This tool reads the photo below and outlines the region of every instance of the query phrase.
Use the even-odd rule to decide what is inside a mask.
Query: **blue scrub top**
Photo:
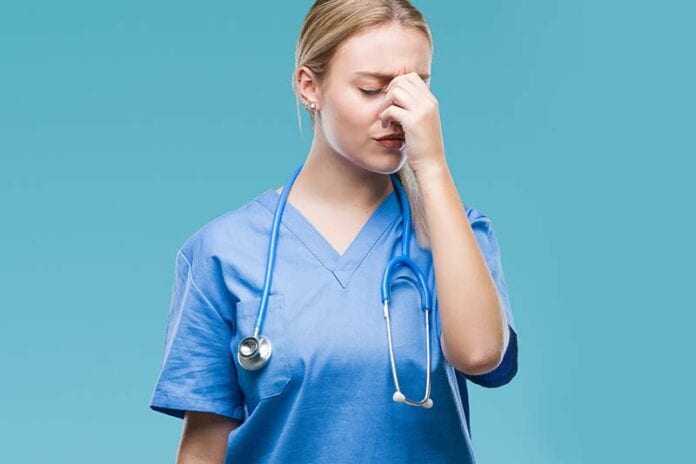
[[[499,387],[509,382],[517,372],[517,338],[497,242],[490,219],[473,207],[465,210],[503,302],[512,335],[503,360],[494,371],[473,377],[456,370],[443,357],[440,342],[441,330],[437,302],[431,312],[432,406],[431,410],[392,401],[395,390],[389,361],[386,327],[380,293],[382,274],[390,258],[399,254],[402,218],[395,190],[378,207],[342,256],[292,204],[287,202],[282,219],[270,295],[261,334],[271,340],[273,352],[268,364],[259,371],[245,371],[235,359],[239,342],[253,332],[262,292],[273,213],[281,195],[271,188],[234,210],[226,213],[204,225],[184,242],[176,256],[174,281],[166,331],[163,359],[149,408],[182,419],[186,410],[209,412],[245,421],[229,435],[226,462],[319,463],[382,462],[475,463],[469,424],[467,380],[485,387]],[[424,323],[417,290],[403,278],[392,286],[391,320],[396,366],[402,391],[408,398],[420,400],[424,395],[426,362]],[[420,248],[412,230],[411,257],[421,268],[435,294],[431,251]],[[402,266],[393,276],[412,275]]]

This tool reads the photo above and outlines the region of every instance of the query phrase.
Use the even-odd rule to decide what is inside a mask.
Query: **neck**
[[[389,175],[372,172],[359,166],[353,162],[334,152],[328,147],[317,141],[316,136],[303,167],[292,187],[290,195],[303,201],[318,202],[337,208],[347,208],[370,209],[387,197],[394,189]]]

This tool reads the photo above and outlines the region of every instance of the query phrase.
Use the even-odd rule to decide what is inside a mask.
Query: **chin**
[[[368,171],[375,173],[388,175],[399,171],[405,163],[407,158],[405,148],[399,152],[396,152],[392,154],[386,153],[377,153],[371,154],[367,157],[355,157],[351,159],[353,163]]]
[[[403,166],[407,159],[405,151],[401,151],[399,154],[392,156],[385,156],[380,160],[383,162],[374,162],[374,159],[369,161],[373,161],[368,168],[370,171],[387,175],[395,173],[399,171]]]

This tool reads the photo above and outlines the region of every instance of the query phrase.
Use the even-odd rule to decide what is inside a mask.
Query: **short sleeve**
[[[503,270],[500,249],[490,218],[486,216],[475,208],[469,208],[467,212],[473,232],[493,278],[504,308],[510,332],[509,342],[501,362],[493,371],[479,375],[468,375],[457,371],[458,375],[462,375],[473,383],[489,388],[500,387],[510,382],[517,372],[517,362],[518,354],[517,333]]]
[[[233,325],[229,316],[229,297],[220,293],[225,284],[211,266],[205,266],[207,256],[193,256],[200,248],[189,247],[187,255],[180,249],[176,255],[175,274],[167,322],[163,358],[159,375],[150,402],[150,409],[182,419],[186,410],[214,413],[238,420],[244,420],[244,403],[242,393],[236,379],[236,369],[230,347]]]

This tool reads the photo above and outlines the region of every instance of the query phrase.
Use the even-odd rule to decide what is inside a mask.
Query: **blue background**
[[[303,110],[304,137],[300,136],[291,86],[295,40],[310,1],[241,2],[107,1],[3,2],[0,8],[0,111],[1,309],[0,462],[173,462],[183,422],[150,411],[147,404],[159,370],[177,246],[198,227],[268,188],[279,186],[307,154],[312,133]],[[463,200],[488,214],[496,229],[520,340],[519,375],[501,389],[470,388],[474,448],[480,463],[616,463],[684,462],[693,452],[693,337],[694,220],[692,214],[694,158],[694,8],[688,2],[538,1],[414,2],[428,18],[436,41],[431,90],[439,101],[448,162]]]

